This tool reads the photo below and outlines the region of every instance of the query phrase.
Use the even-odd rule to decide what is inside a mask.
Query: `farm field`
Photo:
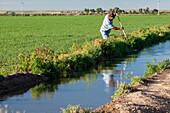
[[[15,67],[18,61],[17,60],[18,55],[23,52],[28,53],[32,52],[36,47],[40,47],[44,45],[48,48],[57,52],[68,52],[70,47],[74,44],[80,44],[86,41],[94,40],[98,38],[102,38],[100,32],[99,32],[104,16],[62,16],[48,17],[0,17],[0,54],[0,74],[4,75],[12,73],[12,71]],[[130,33],[139,29],[144,28],[167,25],[170,21],[170,15],[161,15],[159,16],[155,15],[131,15],[127,16],[120,16],[121,21],[125,28],[126,33]],[[110,37],[114,37],[114,35],[120,35],[123,31],[116,31],[112,30]],[[115,26],[120,27],[117,17],[113,22]]]

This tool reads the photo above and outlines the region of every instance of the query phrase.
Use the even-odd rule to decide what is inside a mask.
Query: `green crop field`
[[[5,75],[11,73],[15,67],[18,61],[17,60],[18,55],[23,52],[28,53],[32,52],[36,47],[40,47],[44,45],[48,48],[53,50],[57,52],[63,51],[68,52],[70,47],[74,44],[80,44],[86,41],[94,40],[98,38],[102,38],[99,30],[100,30],[104,16],[41,16],[37,17],[0,17],[0,74]],[[126,33],[130,33],[139,29],[157,26],[161,26],[166,25],[170,23],[170,15],[159,15],[161,16],[153,15],[130,15],[128,16],[120,16],[121,21],[124,26]],[[116,31],[112,30],[110,37],[114,37],[114,35],[120,35],[123,31]],[[120,27],[117,17],[113,22],[116,27]]]

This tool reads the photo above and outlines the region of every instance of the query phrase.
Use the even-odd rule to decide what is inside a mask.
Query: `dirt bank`
[[[161,113],[170,113],[170,69],[167,69],[159,73],[153,75],[149,78],[147,83],[140,83],[135,85],[136,89],[136,91],[125,94],[108,103],[107,104],[96,109],[95,112],[106,113],[114,113],[112,112],[121,113]]]
[[[8,75],[3,78],[0,79],[0,95],[1,97],[9,95],[13,95],[18,94],[25,92],[36,85],[40,83],[44,82],[48,80],[48,77],[40,75],[38,75],[27,73],[17,73],[9,75]]]

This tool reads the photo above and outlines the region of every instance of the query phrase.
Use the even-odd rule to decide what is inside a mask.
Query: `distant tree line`
[[[113,9],[111,8],[108,10],[107,11],[102,9],[103,8],[97,8],[96,10],[94,9],[89,9],[85,8],[84,11],[85,14],[95,14],[95,13],[99,14],[108,13],[115,12],[116,9],[117,13],[122,14],[157,14],[158,12],[158,10],[157,9],[149,10],[149,7],[147,7],[144,9],[140,8],[137,10],[130,10],[128,11],[122,10],[118,7],[116,7]]]
[[[53,13],[47,12],[49,11],[45,12],[34,12],[30,13],[26,12],[22,12],[18,13],[14,11],[6,11],[3,15],[1,12],[0,16],[64,16],[68,15],[66,16],[71,15],[101,15],[106,14],[117,11],[118,14],[151,14],[155,15],[158,14],[158,10],[156,9],[150,10],[149,7],[147,7],[143,9],[144,8],[140,8],[137,10],[123,10],[118,7],[116,7],[112,9],[111,7],[109,10],[103,10],[102,8],[92,9],[85,8],[83,11],[59,11],[61,12],[57,11],[55,12],[54,10]],[[160,12],[160,14],[170,14],[170,12]]]

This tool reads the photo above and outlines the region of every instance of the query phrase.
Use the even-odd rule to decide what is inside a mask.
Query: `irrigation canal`
[[[4,97],[0,97],[0,113],[2,110],[10,113],[59,113],[61,110],[61,108],[66,108],[68,104],[75,105],[79,104],[83,107],[89,107],[94,109],[107,103],[111,101],[110,96],[114,94],[114,93],[118,88],[120,84],[125,82],[129,84],[130,80],[126,78],[127,73],[133,73],[133,75],[142,76],[145,70],[146,66],[146,62],[152,63],[154,57],[158,61],[168,58],[170,59],[170,41],[164,42],[166,43],[161,43],[152,47],[146,48],[138,54],[127,56],[129,57],[103,61],[101,64],[100,64],[94,68],[85,73],[79,73],[75,74],[75,77],[59,80],[61,81],[53,81],[49,83],[39,85],[35,87],[24,93],[15,95],[7,95]]]

